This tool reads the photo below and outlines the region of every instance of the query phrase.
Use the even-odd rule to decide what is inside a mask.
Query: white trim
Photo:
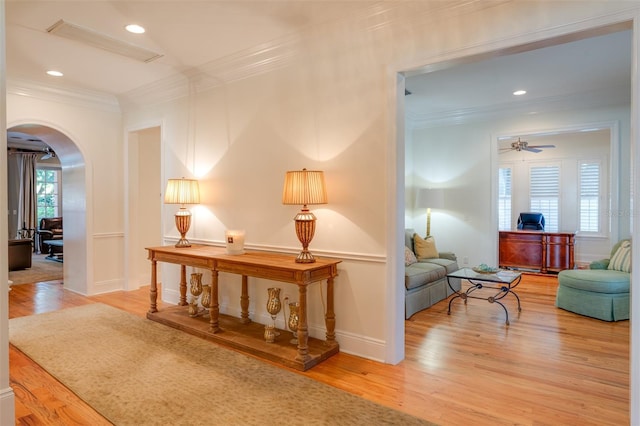
[[[112,232],[108,233],[104,232],[106,233],[95,233],[93,234],[93,238],[97,239],[118,238],[124,238],[125,236],[124,232]]]
[[[120,112],[120,106],[116,97],[112,95],[104,93],[86,90],[67,88],[62,89],[56,86],[48,86],[42,83],[37,83],[29,80],[13,79],[7,80],[7,93],[9,94],[68,104],[75,106],[80,106],[114,112]]]
[[[387,263],[389,260],[385,254],[376,254],[349,252],[325,250],[318,250],[311,248],[313,256],[344,260],[359,261],[369,263]],[[276,245],[256,244],[252,244],[246,243],[244,249],[251,250],[296,255],[300,252],[300,247],[280,246]],[[200,244],[224,248],[227,244],[222,240],[188,238],[189,242],[193,244]],[[163,236],[164,244],[169,245],[175,244],[179,238],[174,236]]]
[[[639,88],[640,80],[640,12],[636,8],[636,13],[632,16],[633,22],[632,82],[632,89],[630,129],[630,146],[632,158],[632,165],[633,181],[637,183],[638,175],[638,168],[640,164],[640,133],[638,127],[640,123],[640,110],[639,106],[640,98]],[[640,425],[640,291],[631,291],[630,322],[630,398],[629,403],[630,409],[630,425]],[[638,237],[640,233],[640,220],[633,220],[632,239],[632,263],[640,266],[640,242]],[[632,275],[631,280],[636,283],[640,282],[640,268],[632,268]],[[640,185],[635,184],[633,189],[634,193],[633,200],[640,200]],[[634,211],[638,211],[637,206]]]
[[[9,387],[0,390],[0,425],[11,425],[15,424],[15,395],[13,389]]]

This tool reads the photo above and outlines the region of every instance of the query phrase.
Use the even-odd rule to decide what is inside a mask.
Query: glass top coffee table
[[[486,300],[490,303],[497,303],[504,309],[506,317],[506,325],[509,326],[509,317],[507,307],[500,301],[510,293],[517,299],[518,312],[521,312],[520,300],[517,294],[513,290],[520,282],[522,273],[508,270],[499,270],[494,273],[477,272],[470,268],[463,268],[447,275],[447,282],[450,288],[454,293],[449,301],[447,313],[450,315],[452,302],[458,298],[462,299],[467,305],[467,299],[471,298],[476,299]],[[450,278],[457,278],[466,280],[472,285],[465,291],[456,291],[451,284]],[[481,290],[496,290],[494,291],[479,291]]]

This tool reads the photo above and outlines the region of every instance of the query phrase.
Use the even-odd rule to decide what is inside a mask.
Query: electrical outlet
[[[466,265],[468,264],[469,260],[467,256],[466,256],[464,257],[463,258],[463,264]]]

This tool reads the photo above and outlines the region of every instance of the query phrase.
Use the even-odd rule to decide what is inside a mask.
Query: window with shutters
[[[512,229],[511,221],[512,216],[511,199],[512,173],[512,167],[499,167],[498,194],[498,210],[499,230],[508,230]]]
[[[543,213],[545,220],[545,231],[552,232],[557,232],[559,228],[560,183],[560,167],[557,165],[547,165],[543,166],[532,166],[530,169],[530,188],[529,193],[530,207],[530,211]]]
[[[579,230],[582,232],[600,232],[601,217],[600,204],[601,182],[601,167],[600,162],[594,161],[581,161],[579,166]]]

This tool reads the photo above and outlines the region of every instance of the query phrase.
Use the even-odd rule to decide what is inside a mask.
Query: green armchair
[[[558,275],[558,286],[555,305],[559,308],[582,315],[591,317],[606,321],[629,320],[630,299],[631,243],[629,239],[619,241],[611,250],[610,258],[595,261],[591,263],[589,269],[562,270]]]

